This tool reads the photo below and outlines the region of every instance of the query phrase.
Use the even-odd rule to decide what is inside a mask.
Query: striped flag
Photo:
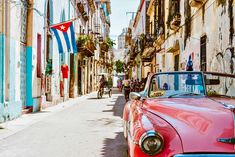
[[[54,34],[56,38],[58,45],[58,47],[59,53],[63,53],[68,52],[77,53],[77,48],[75,39],[75,35],[72,21],[70,21],[68,22],[61,23],[51,26],[50,27],[50,28]]]

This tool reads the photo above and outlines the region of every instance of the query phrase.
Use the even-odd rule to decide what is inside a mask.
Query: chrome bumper
[[[235,157],[235,154],[180,154],[178,155],[174,155],[174,157]]]

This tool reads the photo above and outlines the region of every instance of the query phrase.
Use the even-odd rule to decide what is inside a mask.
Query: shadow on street
[[[105,139],[103,143],[102,154],[103,157],[127,157],[127,144],[123,134],[123,132],[117,132],[115,137],[114,139],[108,138]],[[104,110],[103,112],[111,112],[115,116],[122,118],[124,105],[125,105],[125,101],[124,96],[120,96],[121,92],[120,92],[116,89],[113,90],[113,95],[118,94],[120,94],[119,95],[116,100],[117,101],[109,101],[113,104],[108,104],[107,106],[111,107],[112,105],[112,109],[108,110]]]
[[[110,110],[105,110],[102,112],[112,112],[114,116],[118,116],[122,118],[123,113],[123,109],[125,104],[124,96],[118,96],[117,101],[116,99],[115,104],[109,104],[106,106],[112,106],[114,107]]]
[[[123,135],[123,132],[119,132],[115,135],[117,136],[113,139],[108,138],[106,139],[105,139],[103,148],[102,149],[102,156],[105,157],[127,157],[127,145]]]

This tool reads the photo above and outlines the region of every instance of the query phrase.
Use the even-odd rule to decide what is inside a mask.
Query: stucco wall
[[[177,32],[167,29],[165,36],[167,37],[167,31],[170,35],[166,40],[164,44],[165,52],[169,49],[177,39],[179,43],[180,59],[180,64],[179,66],[180,70],[184,70],[188,60],[190,54],[193,59],[193,66],[194,70],[200,70],[200,39],[203,35],[207,35],[207,50],[206,48],[207,56],[207,71],[215,71],[226,72],[230,73],[234,70],[229,70],[230,65],[233,61],[232,55],[233,51],[231,48],[234,48],[235,43],[233,34],[233,43],[229,43],[229,37],[230,31],[229,31],[231,19],[229,16],[229,1],[226,1],[226,5],[219,5],[213,0],[209,0],[205,5],[204,9],[195,8],[191,7],[191,14],[192,18],[191,25],[191,36],[187,38],[186,45],[184,45],[185,22],[184,11],[184,1],[180,1],[181,25],[182,26]],[[169,2],[165,0],[165,22],[168,18],[169,9]],[[174,67],[174,64],[171,64],[173,60],[165,60],[169,68],[170,64]],[[232,13],[234,18],[235,8],[233,3]],[[233,29],[235,25],[233,20]]]
[[[230,34],[229,30],[230,26],[229,10],[229,2],[227,1],[225,6],[221,5],[218,6],[216,2],[212,0],[209,0],[205,6],[205,14],[202,10],[196,14],[196,9],[192,9],[192,13],[196,15],[192,23],[192,29],[190,38],[187,42],[187,46],[185,51],[190,52],[194,51],[196,56],[194,65],[195,65],[196,70],[200,70],[199,65],[200,67],[199,59],[200,61],[200,39],[203,35],[207,36],[207,71],[215,71],[226,72],[231,73],[230,66],[230,62],[232,59],[230,48],[234,47],[234,40],[232,44],[229,41],[229,34]],[[233,8],[233,17],[234,15],[234,6]],[[192,49],[194,50],[189,50]]]
[[[138,21],[135,22],[137,22],[136,26],[133,30],[133,32],[132,36],[134,39],[137,35],[138,36],[143,33],[145,34],[146,22],[146,2],[144,2],[142,9],[140,12],[140,15]]]
[[[49,29],[49,27],[44,28],[44,17],[39,15],[35,10],[33,20],[33,37],[32,52],[33,56],[32,57],[33,61],[32,62],[33,69],[32,75],[33,93],[33,97],[37,97],[41,95],[41,89],[40,91],[41,83],[41,79],[37,77],[37,43],[37,34],[40,34],[42,39],[41,42],[41,61],[42,73],[43,71],[44,73],[46,64],[45,59],[44,41],[45,41],[44,33],[44,29]],[[50,45],[50,55],[53,61],[53,73],[51,83],[52,83],[51,88],[51,94],[54,100],[56,101],[60,99],[60,80],[61,70],[60,65],[62,62],[66,64],[69,65],[69,57],[70,53],[66,51],[63,55],[59,55],[57,42],[55,37],[52,33],[52,42]],[[49,0],[51,14],[50,12],[51,17],[50,22],[51,25],[55,24],[75,18],[74,17],[74,11],[73,7],[70,3],[70,1],[53,1]],[[42,0],[44,1],[35,1],[34,6],[40,13],[46,14],[46,9],[45,8],[46,4],[46,0]],[[65,80],[64,89],[65,93],[68,93],[69,89],[68,88],[68,80]],[[64,20],[63,17],[63,11],[65,14]],[[62,56],[64,58],[63,61],[61,61]],[[75,25],[76,27],[77,25],[77,21]]]
[[[0,109],[1,107],[0,116],[0,122],[7,121],[5,120],[13,119],[21,115],[22,108],[22,104],[20,98],[20,82],[19,84],[20,76],[20,24],[20,20],[18,12],[21,10],[20,6],[15,5],[11,3],[7,3],[8,5],[7,10],[7,25],[6,29],[7,31],[7,35],[5,35],[1,34],[1,43],[0,41],[1,46],[0,50],[1,62],[1,66],[0,70],[1,76],[0,82],[1,81],[1,88],[3,88],[3,84],[2,83],[5,83],[5,99],[2,103]],[[5,66],[2,62],[2,56],[5,56]],[[4,46],[3,41],[6,42],[6,46]],[[1,92],[2,94],[2,89]]]
[[[0,23],[1,21],[0,28],[0,33],[4,32],[3,31],[3,17],[2,19],[3,15],[3,1],[5,0],[0,0]]]
[[[41,79],[37,78],[37,57],[38,59],[37,52],[37,35],[40,34],[41,36],[41,72],[45,71],[44,70],[45,65],[44,64],[45,62],[44,57],[45,59],[44,53],[45,55],[44,46],[44,18],[43,14],[45,14],[45,5],[46,1],[44,0],[39,1],[34,1],[34,5],[32,6],[37,10],[34,10],[33,15],[33,34],[32,39],[33,37],[32,44],[32,84],[33,88],[32,91],[33,95],[32,93],[33,98],[41,96]]]

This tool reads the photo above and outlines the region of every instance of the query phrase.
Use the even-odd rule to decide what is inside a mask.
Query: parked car
[[[228,89],[226,89],[226,84],[230,86],[231,91],[235,90],[235,75],[225,75],[217,73],[213,73],[191,72],[188,71],[184,72],[170,72],[153,74],[149,75],[144,91],[137,93],[130,93],[130,101],[125,104],[123,115],[124,127],[124,135],[127,140],[128,146],[128,155],[131,157],[147,157],[151,156],[158,157],[215,157],[226,157],[235,156],[235,100],[232,92],[227,96]],[[215,91],[219,89],[223,93],[221,94]]]

